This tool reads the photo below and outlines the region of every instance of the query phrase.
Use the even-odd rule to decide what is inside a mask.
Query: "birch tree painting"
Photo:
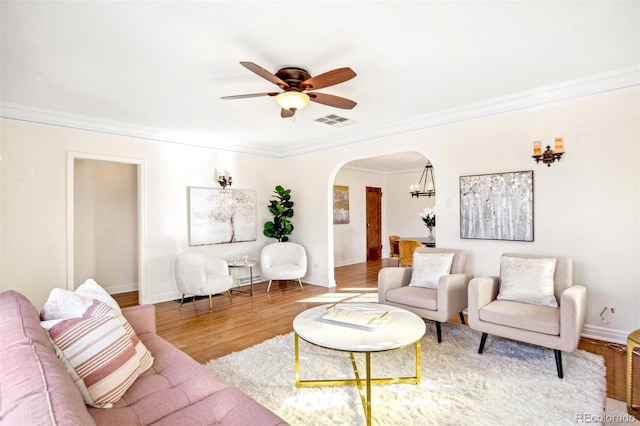
[[[231,243],[256,240],[256,198],[255,191],[245,190],[188,187],[189,204],[189,226],[190,246]]]
[[[467,239],[484,239],[522,241],[533,241],[533,171],[521,171],[504,173],[464,176],[460,176],[460,237]]]

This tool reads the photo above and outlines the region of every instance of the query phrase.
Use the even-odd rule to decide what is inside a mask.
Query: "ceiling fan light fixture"
[[[306,106],[310,99],[307,94],[295,91],[288,91],[278,94],[276,97],[276,101],[281,108],[290,111],[296,111],[301,109]]]

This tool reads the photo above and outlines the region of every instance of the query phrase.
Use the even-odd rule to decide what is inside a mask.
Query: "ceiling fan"
[[[351,68],[347,67],[332,70],[313,77],[304,69],[296,67],[288,67],[280,69],[274,74],[252,62],[239,62],[246,68],[263,78],[280,87],[283,91],[228,96],[220,97],[225,100],[267,96],[275,96],[277,102],[281,108],[281,118],[293,117],[296,111],[302,108],[310,101],[333,107],[345,109],[352,109],[358,104],[353,101],[339,96],[307,91],[320,89],[348,81],[357,75]]]

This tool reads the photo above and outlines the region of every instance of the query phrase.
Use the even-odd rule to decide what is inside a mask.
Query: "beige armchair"
[[[585,319],[587,291],[585,287],[572,284],[572,258],[521,254],[503,254],[501,258],[501,277],[479,277],[472,280],[469,285],[469,298],[468,317],[470,326],[482,334],[478,353],[483,353],[488,334],[554,349],[558,377],[563,378],[561,351],[573,352],[577,347]],[[545,266],[543,262],[550,261],[552,264],[555,258],[555,268]],[[510,293],[503,293],[509,286]],[[543,281],[550,281],[550,287]],[[538,296],[541,292],[546,294],[542,297]],[[524,289],[518,291],[518,285]],[[535,274],[540,277],[536,281]]]
[[[201,253],[194,252],[192,253],[181,253],[176,257],[175,266],[175,275],[177,286],[182,295],[180,306],[181,308],[184,301],[185,295],[194,295],[194,303],[197,296],[209,296],[209,311],[212,312],[212,295],[226,292],[230,299],[232,298],[230,291],[233,284],[233,278],[229,275],[228,265],[226,261],[217,257]]]
[[[442,342],[441,322],[445,322],[458,313],[463,324],[465,320],[462,312],[467,306],[467,296],[468,284],[473,275],[465,273],[466,261],[466,255],[462,250],[420,247],[415,249],[414,254],[413,267],[394,267],[381,269],[378,275],[378,299],[380,303],[401,307],[414,313],[424,319],[435,321],[438,342]],[[428,257],[422,254],[435,254],[439,256],[449,254],[450,263],[448,268],[436,262],[424,262]],[[420,286],[415,281],[422,273],[431,283],[428,288]]]

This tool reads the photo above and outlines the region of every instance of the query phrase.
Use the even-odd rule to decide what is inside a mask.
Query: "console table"
[[[429,247],[435,247],[436,244],[435,239],[431,240],[430,241],[428,237],[402,237],[397,240],[397,241],[404,240],[415,240],[421,242],[424,246]]]

